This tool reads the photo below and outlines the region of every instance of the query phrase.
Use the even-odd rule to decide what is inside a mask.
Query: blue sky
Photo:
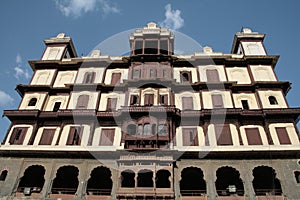
[[[0,112],[6,109],[17,109],[21,99],[15,90],[16,84],[28,84],[32,73],[27,60],[39,60],[45,47],[42,40],[55,36],[60,32],[64,32],[73,39],[78,55],[86,55],[100,42],[113,35],[126,30],[145,26],[148,22],[153,21],[172,28],[189,36],[203,46],[208,45],[218,52],[230,53],[233,38],[235,33],[240,31],[242,27],[248,27],[257,32],[266,33],[265,45],[269,55],[281,55],[275,70],[279,79],[292,82],[292,89],[287,96],[290,107],[300,107],[300,79],[298,78],[300,70],[297,60],[300,54],[300,39],[299,35],[300,29],[300,11],[300,1],[264,0],[197,0],[183,1],[175,0],[171,1],[157,0],[148,1],[132,0],[128,1],[106,0],[50,0],[46,1],[30,0],[23,1],[19,0],[2,0],[0,4],[0,48],[1,52],[0,95]],[[9,124],[9,119],[0,117],[0,141],[5,136]]]

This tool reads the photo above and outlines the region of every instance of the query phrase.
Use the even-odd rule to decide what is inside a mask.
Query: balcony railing
[[[77,190],[77,188],[52,188],[51,191],[51,193],[56,194],[75,194]]]
[[[206,196],[206,190],[180,190],[181,196]]]
[[[100,189],[88,188],[87,190],[87,194],[90,195],[99,195],[99,196],[101,195],[106,196],[110,196],[111,194],[111,189]]]

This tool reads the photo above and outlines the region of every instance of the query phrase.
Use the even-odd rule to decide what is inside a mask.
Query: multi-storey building
[[[17,90],[22,99],[18,109],[4,111],[4,115],[12,122],[0,148],[0,195],[5,199],[184,199],[234,200],[300,199],[300,155],[299,136],[296,124],[300,112],[299,108],[289,108],[285,96],[290,88],[290,83],[278,80],[274,71],[279,56],[268,55],[263,43],[265,35],[245,29],[235,35],[230,54],[214,52],[211,47],[204,47],[202,52],[196,52],[190,55],[174,55],[174,34],[168,29],[159,27],[154,23],[149,23],[145,28],[135,30],[130,36],[130,56],[104,56],[96,49],[90,56],[78,57],[71,39],[63,34],[45,40],[46,48],[40,60],[28,61],[34,72],[29,85],[17,85]]]

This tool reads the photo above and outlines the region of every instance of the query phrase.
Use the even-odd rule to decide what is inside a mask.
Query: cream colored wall
[[[55,73],[56,70],[54,69],[52,70],[36,70],[33,78],[31,81],[30,85],[50,85],[53,79],[53,77]]]
[[[175,77],[173,77],[176,81],[177,82],[181,82],[180,73],[184,71],[190,71],[191,73],[192,79],[192,83],[198,82],[197,71],[197,69],[196,68],[188,67],[183,67],[177,68],[179,67],[174,67],[173,70],[173,76]]]
[[[270,133],[274,143],[274,145],[280,145],[280,144],[275,128],[278,127],[282,127],[286,128],[288,134],[292,145],[299,145],[299,139],[294,125],[292,124],[294,123],[273,123],[275,124],[270,124],[269,127]]]
[[[201,110],[200,96],[199,93],[195,92],[190,92],[186,91],[188,92],[175,93],[175,104],[176,108],[178,108],[182,110],[182,97],[192,97],[193,99],[193,106],[194,110]]]
[[[81,145],[74,145],[75,147],[78,146],[87,146],[90,133],[90,127],[89,125],[79,124],[72,124],[64,126],[62,132],[59,143],[59,146],[74,146],[72,145],[66,145],[70,129],[70,127],[82,126],[83,128],[82,136],[81,141]]]
[[[57,95],[55,96],[49,96],[46,103],[45,104],[44,110],[47,111],[52,111],[54,106],[55,102],[61,102],[60,108],[58,109],[65,109],[67,108],[68,98],[69,100],[69,95]]]
[[[183,146],[183,142],[182,129],[185,128],[197,128],[197,130],[198,142],[199,146],[205,146],[205,138],[204,133],[202,127],[198,126],[194,127],[196,126],[181,126],[176,128],[176,146],[181,146],[179,147]],[[198,146],[186,146],[186,148],[198,148]]]
[[[104,83],[107,85],[110,85],[111,83],[112,74],[115,73],[121,73],[120,83],[123,83],[123,80],[127,80],[128,78],[128,69],[121,69],[115,68],[117,69],[108,69],[106,70]]]
[[[23,145],[27,145],[29,141],[32,134],[33,128],[33,126],[32,125],[24,124],[17,124],[19,125],[15,125],[12,127],[11,128],[8,134],[7,139],[5,143],[5,145],[10,145],[9,141],[11,136],[14,129],[15,128],[21,127],[28,128],[28,129],[25,136],[23,143]]]
[[[87,109],[96,109],[97,102],[98,100],[99,92],[81,91],[83,92],[72,92],[71,95],[68,106],[68,109],[76,109],[77,101],[79,96],[82,95],[89,95],[89,100],[88,104]]]
[[[86,72],[95,72],[95,78],[94,83],[102,83],[103,75],[105,68],[93,67],[89,67],[91,68],[79,68],[77,75],[76,82],[77,83],[83,83],[84,79],[84,76]]]
[[[262,42],[241,42],[244,50],[244,54],[247,55],[266,55],[266,53],[263,46]]]
[[[233,96],[235,108],[242,108],[242,104],[241,102],[242,100],[246,100],[248,101],[249,109],[259,109],[259,107],[256,99],[255,94],[251,93],[240,93],[236,94],[233,94]]]
[[[47,47],[44,54],[42,58],[42,60],[59,60],[61,59],[65,49],[65,47]],[[53,51],[51,52],[55,51],[55,53],[51,53],[50,55],[50,51]]]
[[[286,103],[285,98],[282,92],[283,91],[266,90],[259,90],[258,92],[260,100],[262,104],[263,108],[286,108],[288,107]],[[276,99],[278,103],[278,105],[270,105],[268,97],[270,96],[274,96]]]
[[[212,101],[212,97],[211,96],[215,94],[219,94],[222,95],[223,102],[224,108],[233,108],[233,104],[232,102],[231,95],[230,91],[222,91],[216,90],[212,90],[210,91],[203,91],[202,93],[202,97],[203,105],[204,109],[212,109],[213,107]]]
[[[65,87],[65,84],[73,84],[75,80],[77,72],[78,71],[59,71],[56,77],[53,87]]]
[[[98,110],[101,111],[106,111],[107,105],[107,99],[110,98],[117,98],[117,102],[116,109],[120,109],[122,108],[120,107],[125,105],[125,93],[119,93],[114,92],[110,93],[101,93],[100,101]]]
[[[19,107],[20,110],[26,109],[30,109],[31,110],[36,109],[41,110],[44,104],[47,94],[47,93],[43,92],[45,93],[40,92],[38,93],[26,93],[23,97],[23,98]],[[28,106],[29,101],[33,98],[37,98],[37,101],[35,106]]]
[[[249,146],[245,130],[245,128],[258,128],[259,130],[262,141],[263,146],[264,145],[268,145],[266,146],[270,145],[268,144],[268,140],[264,129],[262,126],[254,125],[244,125],[246,126],[241,126],[240,129],[241,136],[244,146]],[[255,146],[260,146],[258,145],[252,145]]]
[[[101,136],[101,132],[103,128],[108,129],[115,129],[115,135],[114,139],[113,146],[118,147],[122,146],[121,145],[121,136],[122,138],[121,128],[119,127],[99,127],[95,129],[92,145],[94,147],[100,146],[99,145],[99,144]]]
[[[226,67],[226,71],[228,79],[228,81],[233,81],[233,82],[237,81],[237,84],[251,84],[251,80],[247,69],[246,67]]]
[[[254,79],[254,81],[277,81],[275,74],[271,66],[267,65],[250,65],[250,69]]]
[[[217,140],[215,130],[215,126],[214,124],[210,124],[208,127],[208,138],[210,146],[213,147],[218,146],[217,144]],[[233,145],[234,146],[240,146],[239,142],[238,133],[236,126],[232,124],[229,124],[231,134]]]
[[[34,142],[34,144],[32,144],[38,146],[42,136],[43,131],[46,129],[56,129],[54,135],[51,145],[51,146],[55,146],[56,145],[56,141],[57,141],[60,130],[60,127],[54,127],[54,126],[52,127],[48,126],[50,127],[40,127],[37,132]]]
[[[211,69],[216,69],[218,72],[220,81],[222,82],[226,82],[227,81],[225,73],[224,66],[222,65],[202,65],[198,66],[199,75],[201,83],[202,82],[207,82],[206,71],[206,70]]]

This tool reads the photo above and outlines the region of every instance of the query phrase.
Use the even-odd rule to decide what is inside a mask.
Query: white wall
[[[196,68],[188,67],[174,67],[173,70],[173,76],[175,77],[173,77],[176,81],[177,82],[181,82],[181,80],[180,73],[186,71],[187,71],[191,72],[192,80],[191,82],[193,83],[198,82],[197,71],[197,69]]]
[[[68,105],[68,109],[76,109],[77,101],[79,96],[82,95],[89,95],[89,100],[88,104],[87,109],[96,109],[96,107],[99,95],[99,92],[83,91],[81,92],[72,92],[71,95],[70,100]]]
[[[282,91],[266,90],[258,90],[259,97],[261,101],[263,108],[287,108],[287,106],[284,95],[283,95]],[[268,97],[270,96],[274,96],[276,99],[278,103],[278,105],[270,105]]]
[[[252,73],[255,82],[256,81],[277,81],[275,74],[271,66],[267,65],[250,65],[250,69]]]
[[[121,73],[120,83],[123,83],[123,80],[127,80],[128,78],[128,69],[120,69],[116,68],[118,69],[107,69],[105,74],[105,78],[104,82],[106,85],[110,85],[111,83],[112,74],[115,73]]]
[[[200,96],[199,93],[195,92],[191,92],[187,91],[188,92],[175,93],[175,104],[176,108],[178,108],[182,110],[182,97],[192,97],[193,99],[193,106],[194,110],[201,110]]]
[[[20,110],[26,109],[30,109],[31,110],[36,109],[41,110],[42,108],[47,95],[47,93],[40,92],[38,93],[26,93],[23,97],[23,98],[19,107]],[[28,106],[29,101],[33,98],[37,98],[37,101],[35,106]]]
[[[73,84],[75,80],[77,72],[78,71],[59,71],[56,77],[53,87],[65,87],[65,84]]]
[[[244,54],[247,55],[266,55],[266,53],[263,46],[262,42],[241,42],[242,45],[244,50]]]
[[[207,82],[206,70],[216,69],[218,72],[220,81],[222,82],[226,82],[227,81],[225,73],[224,66],[222,65],[201,65],[197,67],[199,68],[198,69],[200,77],[200,81],[203,82]]]
[[[259,109],[259,107],[256,99],[255,94],[251,93],[237,93],[239,94],[234,93],[233,96],[235,108],[242,108],[242,104],[241,102],[242,100],[246,100],[248,101],[249,109]]]
[[[65,46],[61,46],[51,47],[47,46],[49,47],[46,47],[46,49],[42,58],[42,60],[61,60],[61,59],[66,48]]]
[[[36,70],[32,80],[31,81],[30,85],[50,85],[52,81],[56,70],[54,69],[52,70]]]
[[[52,111],[55,104],[55,102],[61,102],[60,108],[58,109],[65,109],[67,108],[68,98],[69,100],[69,95],[67,94],[63,95],[61,95],[49,96],[46,103],[45,104],[44,110],[47,111]]]
[[[226,67],[226,71],[228,79],[228,81],[238,82],[236,83],[238,84],[251,84],[251,80],[248,71],[246,67]]]
[[[86,72],[95,72],[95,78],[94,83],[102,83],[103,74],[105,69],[106,68],[93,67],[89,67],[91,68],[79,68],[76,80],[76,83],[83,83],[84,79],[84,76]]]
[[[122,108],[120,107],[125,105],[125,93],[119,93],[114,92],[110,93],[101,93],[101,96],[98,110],[101,111],[106,111],[107,105],[107,99],[110,98],[117,98],[117,102],[116,109],[120,109]]]
[[[202,93],[202,97],[203,105],[204,109],[213,109],[212,98],[211,96],[215,94],[219,94],[222,95],[223,102],[224,108],[233,108],[233,104],[232,102],[231,95],[230,91],[222,91],[216,90],[212,90],[210,91],[203,91]]]

